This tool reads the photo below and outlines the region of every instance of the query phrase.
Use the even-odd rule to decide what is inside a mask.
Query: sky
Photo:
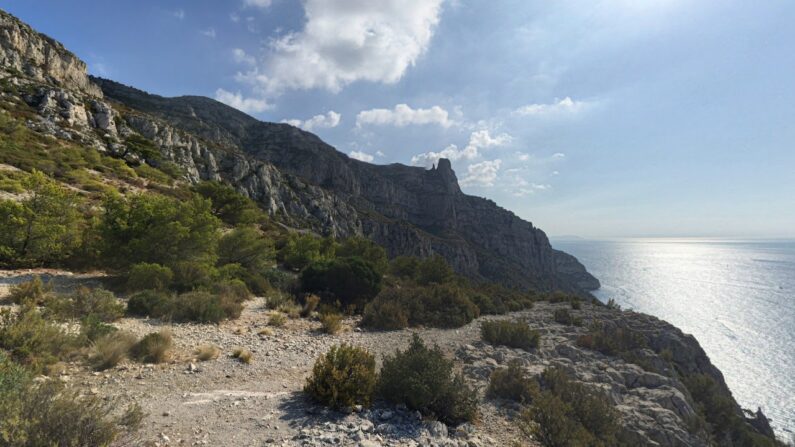
[[[795,2],[776,0],[227,0],[109,1],[70,0],[0,0],[0,7],[61,42],[88,63],[90,72],[163,96],[202,95],[212,97],[266,121],[287,122],[312,132],[350,156],[377,164],[400,163],[429,167],[440,157],[450,158],[464,192],[489,198],[552,235],[574,235],[587,238],[664,237],[794,238],[795,234],[795,20]]]

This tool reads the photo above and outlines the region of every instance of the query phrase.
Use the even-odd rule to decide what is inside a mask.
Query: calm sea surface
[[[775,242],[722,241],[679,239],[630,239],[610,241],[553,240],[553,246],[576,256],[602,283],[602,288],[594,293],[602,300],[613,298],[623,307],[657,316],[694,335],[717,367],[722,371],[729,386],[738,401],[743,407],[751,409],[762,407],[780,438],[795,439],[795,241]]]

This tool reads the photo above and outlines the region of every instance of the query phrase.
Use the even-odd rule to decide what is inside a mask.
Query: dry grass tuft
[[[114,367],[129,356],[131,351],[137,342],[135,335],[125,332],[114,332],[98,339],[92,346],[92,353],[89,358],[89,362],[94,369],[99,370],[104,370]]]
[[[287,319],[284,314],[280,312],[277,312],[272,314],[269,318],[268,323],[271,326],[277,327],[281,327],[285,325],[287,320]]]
[[[232,357],[237,359],[241,362],[246,364],[250,364],[253,359],[253,354],[249,350],[242,348],[238,348],[233,351]]]
[[[168,352],[171,348],[173,343],[171,332],[167,330],[163,330],[158,332],[148,334],[141,339],[138,343],[134,345],[131,351],[133,357],[140,361],[148,363],[162,363],[168,359]]]
[[[220,355],[221,349],[214,345],[205,344],[207,345],[202,345],[197,348],[194,353],[196,357],[199,361],[207,361],[216,359]]]
[[[341,330],[342,326],[342,315],[335,313],[328,313],[320,316],[321,328],[324,333],[333,335],[337,333]]]

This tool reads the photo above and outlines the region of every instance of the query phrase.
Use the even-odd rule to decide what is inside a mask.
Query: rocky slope
[[[262,204],[265,209],[289,225],[311,228],[320,233],[341,236],[364,234],[385,246],[391,255],[406,254],[420,255],[441,254],[461,273],[478,280],[486,279],[512,286],[545,290],[560,289],[582,293],[598,287],[598,282],[570,257],[552,249],[544,232],[488,200],[463,194],[447,159],[432,170],[401,165],[377,166],[351,159],[311,134],[285,124],[262,122],[209,98],[197,97],[161,98],[111,81],[87,77],[85,64],[55,41],[36,32],[12,16],[0,11],[0,60],[6,96],[18,96],[39,115],[27,125],[43,133],[85,144],[138,162],[137,156],[128,152],[128,139],[137,134],[155,143],[164,160],[175,163],[184,173],[185,179],[192,182],[209,179],[226,181]]]

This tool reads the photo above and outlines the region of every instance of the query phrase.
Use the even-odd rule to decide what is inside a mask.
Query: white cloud
[[[252,56],[246,53],[245,50],[238,48],[234,48],[232,51],[233,58],[235,62],[243,64],[252,65],[256,64],[256,59]]]
[[[273,0],[244,0],[242,4],[246,7],[250,7],[267,8],[271,5],[272,1]]]
[[[379,149],[376,153],[377,156],[379,157],[383,157],[385,156],[384,152],[383,152],[380,150]]]
[[[413,165],[428,166],[437,163],[440,158],[446,158],[454,161],[462,159],[470,160],[480,156],[480,149],[487,149],[493,147],[506,145],[511,142],[512,137],[505,133],[492,137],[488,130],[480,130],[471,133],[469,143],[463,149],[459,149],[454,143],[439,152],[428,152],[416,155],[412,157],[411,162]]]
[[[413,109],[409,106],[405,104],[398,104],[392,109],[372,109],[359,112],[356,119],[356,126],[359,127],[366,124],[381,125],[391,125],[399,127],[410,125],[437,124],[443,127],[448,127],[453,123],[449,119],[448,112],[444,109],[438,106],[434,106],[428,109]]]
[[[573,101],[570,97],[566,97],[549,104],[531,104],[520,107],[513,111],[513,115],[520,116],[533,116],[537,117],[550,116],[558,116],[566,114],[570,115],[579,113],[587,109],[592,104],[584,101]]]
[[[306,22],[304,28],[273,40],[269,46],[273,54],[258,68],[239,77],[254,83],[268,93],[278,93],[286,90],[319,88],[338,93],[346,85],[360,80],[390,84],[399,81],[409,67],[413,66],[427,49],[440,16],[442,0],[383,0],[377,1],[353,0],[304,0]]]
[[[350,151],[349,156],[354,159],[366,162],[371,162],[374,160],[374,156],[370,154],[366,153],[362,151]]]
[[[516,154],[518,159],[521,161],[528,161],[531,157],[531,155],[526,153],[518,152]]]
[[[230,106],[246,113],[260,113],[273,107],[264,99],[250,98],[244,98],[240,92],[234,93],[220,88],[216,90],[215,99]]]
[[[484,186],[488,187],[493,186],[502,162],[499,158],[495,160],[489,160],[474,164],[469,165],[467,169],[467,175],[462,179],[461,184],[463,186]]]
[[[320,114],[316,115],[306,120],[293,119],[287,120],[283,120],[282,122],[287,123],[305,130],[310,131],[316,128],[332,128],[338,126],[341,120],[341,115],[334,111],[330,111],[324,115]]]
[[[551,189],[551,185],[547,184],[530,183],[523,181],[519,188],[516,189],[512,194],[517,197],[523,197],[528,196],[534,194],[538,192],[542,192]]]
[[[170,12],[171,15],[179,20],[183,20],[185,17],[185,11],[181,9],[173,11]]]
[[[566,155],[563,153],[557,152],[552,155],[552,158],[556,159],[560,159],[565,158]]]
[[[216,38],[216,30],[212,27],[201,31],[201,34],[207,37],[214,39]]]

